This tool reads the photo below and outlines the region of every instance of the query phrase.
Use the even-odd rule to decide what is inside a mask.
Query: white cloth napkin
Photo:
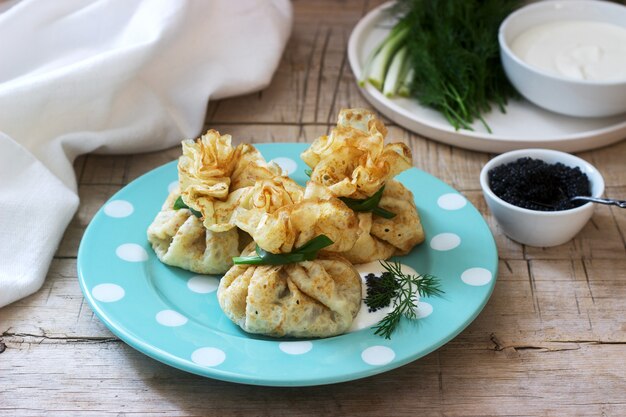
[[[208,100],[246,93],[263,88],[270,82],[291,29],[291,6],[288,0],[24,0],[0,4],[0,307],[35,292],[42,284],[51,260],[64,231],[78,206],[77,186],[72,163],[76,156],[93,151],[101,153],[136,153],[169,147],[201,133]]]

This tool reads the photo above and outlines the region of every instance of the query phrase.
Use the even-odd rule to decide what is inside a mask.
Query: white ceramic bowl
[[[558,151],[543,149],[523,149],[504,153],[490,160],[482,169],[480,175],[480,182],[486,202],[501,228],[506,235],[517,242],[531,246],[544,247],[556,246],[565,243],[573,238],[584,226],[593,214],[595,204],[589,203],[569,210],[553,211],[536,211],[518,207],[503,200],[494,194],[489,185],[488,172],[493,168],[503,164],[513,162],[520,158],[529,157],[542,160],[547,163],[552,164],[560,162],[569,167],[579,167],[589,178],[592,197],[600,197],[604,191],[604,179],[596,168],[584,160],[573,155]]]
[[[518,91],[530,101],[546,109],[569,116],[588,117],[599,117],[620,114],[626,112],[626,79],[603,82],[560,77],[527,64],[515,55],[509,47],[516,37],[531,27],[551,22],[579,20],[609,23],[626,28],[626,7],[615,3],[593,0],[568,0],[566,1],[543,1],[525,6],[512,13],[502,23],[499,30],[499,39],[501,59],[506,75]]]

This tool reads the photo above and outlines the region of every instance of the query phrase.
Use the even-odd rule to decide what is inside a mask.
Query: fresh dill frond
[[[519,96],[506,76],[500,62],[498,36],[498,28],[503,19],[520,4],[519,0],[398,0],[389,11],[398,18],[398,22],[381,44],[377,46],[366,64],[361,82],[368,81],[387,96],[399,95],[413,97],[423,105],[438,110],[456,130],[462,129],[473,130],[472,123],[479,120],[491,134],[490,129],[483,116],[495,107],[504,113],[508,98]]]
[[[502,111],[509,97],[517,95],[505,74],[500,62],[498,38],[498,29],[501,22],[520,3],[516,0],[469,0],[465,1],[449,0],[432,1],[424,0],[400,0],[399,2],[405,13],[400,23],[411,28],[407,43],[411,65],[415,71],[411,86],[411,95],[423,104],[439,110],[457,130],[461,128],[472,130],[471,124],[477,119],[490,131],[483,117],[494,105]]]
[[[402,304],[400,307],[396,307],[381,320],[379,322],[375,327],[375,335],[383,337],[386,339],[391,339],[391,335],[399,324],[402,317],[405,316],[405,309],[408,308],[406,304]],[[409,311],[413,311],[416,306],[412,306]],[[414,318],[416,313],[412,313],[413,317],[408,318]]]
[[[438,278],[428,274],[420,275],[408,275],[402,272],[401,264],[397,262],[380,261],[385,271],[380,278],[386,277],[381,283],[380,291],[373,291],[371,298],[369,289],[365,302],[367,306],[373,305],[377,306],[385,300],[391,300],[392,306],[392,310],[374,327],[376,335],[389,339],[399,324],[402,317],[412,319],[416,319],[417,302],[418,296],[422,297],[431,296],[441,296],[443,292]],[[389,281],[393,279],[393,284]]]

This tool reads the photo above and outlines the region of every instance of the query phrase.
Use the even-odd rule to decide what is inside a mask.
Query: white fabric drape
[[[102,153],[132,153],[150,151],[173,146],[185,138],[192,138],[201,133],[208,100],[246,93],[263,88],[269,83],[278,63],[291,29],[291,5],[287,0],[23,0],[0,5],[0,307],[32,293],[40,287],[62,235],[78,206],[77,186],[72,163],[77,155],[95,151]]]

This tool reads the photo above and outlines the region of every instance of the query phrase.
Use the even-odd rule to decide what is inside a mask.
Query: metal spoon
[[[570,201],[574,201],[577,200],[597,203],[609,205],[613,205],[617,206],[621,208],[626,208],[626,200],[621,200],[605,198],[599,198],[587,196],[575,196],[570,198]]]

